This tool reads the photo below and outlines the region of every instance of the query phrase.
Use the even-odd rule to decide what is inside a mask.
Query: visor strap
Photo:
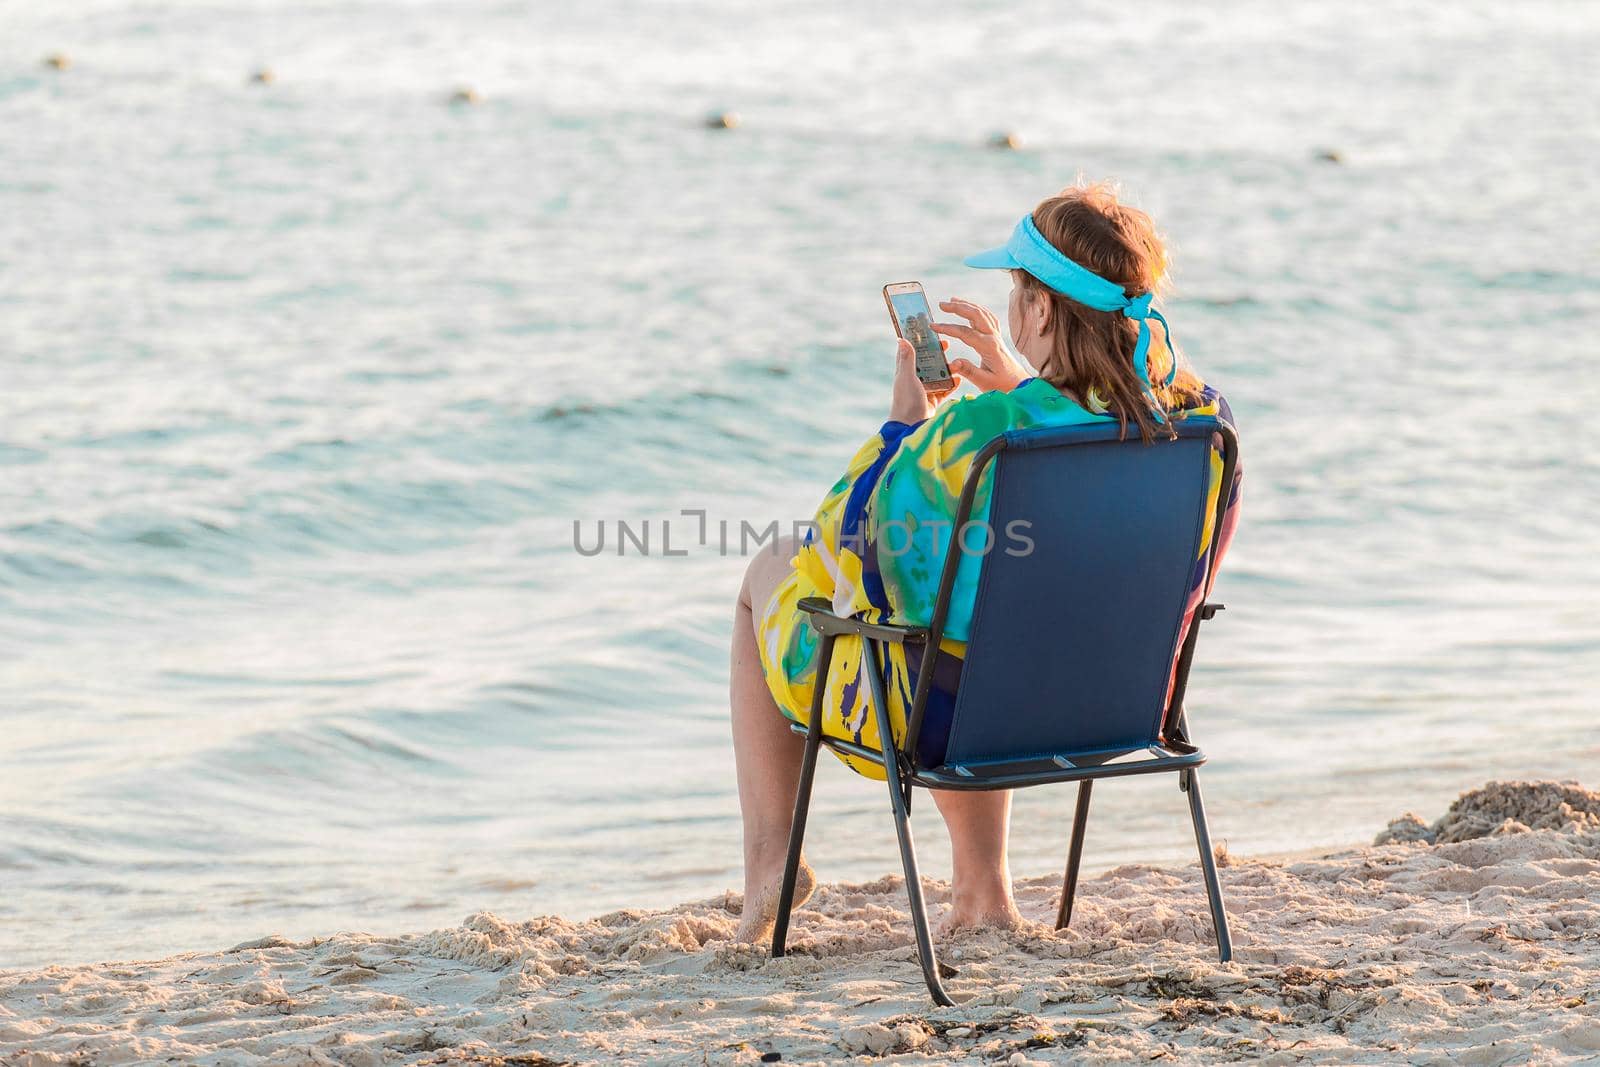
[[[1140,320],[1139,325],[1139,333],[1133,357],[1134,368],[1142,390],[1151,403],[1152,411],[1159,423],[1165,423],[1165,415],[1159,402],[1154,394],[1148,371],[1148,349],[1151,340],[1148,320]]]
[[[1148,352],[1151,340],[1151,333],[1148,320],[1151,316],[1161,322],[1169,355],[1169,366],[1163,385],[1170,386],[1175,379],[1176,361],[1172,351],[1170,328],[1162,313],[1146,304],[1147,314],[1137,316],[1139,323],[1139,333],[1133,357],[1133,364],[1143,392],[1151,400],[1154,414],[1158,422],[1163,424],[1167,421],[1163,406],[1155,396],[1148,366]]]

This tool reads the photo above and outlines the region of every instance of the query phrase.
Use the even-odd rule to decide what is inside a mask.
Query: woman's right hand
[[[962,342],[975,352],[981,362],[977,365],[965,359],[950,360],[951,370],[983,391],[1008,391],[1032,376],[1032,372],[1010,354],[1001,337],[1001,328],[996,316],[981,305],[959,298],[953,298],[939,303],[941,309],[966,320],[967,325],[937,322],[931,325],[935,332]]]

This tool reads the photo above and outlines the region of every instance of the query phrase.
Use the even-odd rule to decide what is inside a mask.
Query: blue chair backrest
[[[994,461],[990,520],[995,548],[984,559],[945,761],[949,765],[1083,752],[1138,749],[1158,741],[1182,621],[1209,520],[1207,500],[1215,420],[1194,418],[1177,422],[1178,439],[1143,443],[1132,429],[1122,442],[1115,424],[1012,431]],[[1032,551],[1008,555],[1008,523],[1025,519]]]

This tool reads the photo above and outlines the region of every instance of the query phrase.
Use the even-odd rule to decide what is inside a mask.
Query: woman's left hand
[[[931,416],[939,400],[953,391],[954,387],[936,394],[930,393],[917,375],[915,351],[909,341],[900,338],[897,346],[894,378],[889,416],[890,420],[910,424],[915,424]],[[948,342],[941,339],[942,346],[948,349]]]

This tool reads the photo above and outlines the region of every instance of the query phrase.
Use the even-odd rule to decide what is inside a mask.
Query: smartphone
[[[918,281],[885,284],[883,292],[898,337],[911,342],[915,352],[917,376],[928,392],[942,392],[954,387],[954,380],[949,369],[939,335],[933,331],[931,310],[922,286]]]

